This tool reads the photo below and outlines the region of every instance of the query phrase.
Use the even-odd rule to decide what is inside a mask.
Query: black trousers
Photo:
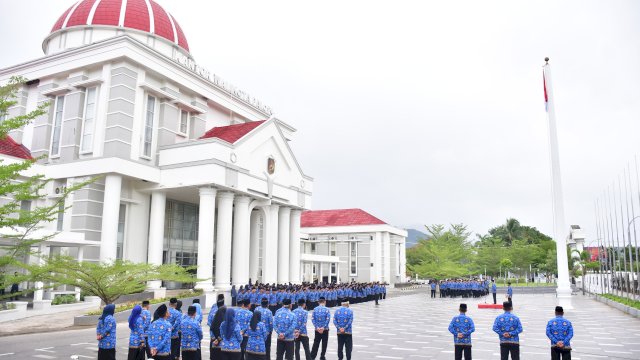
[[[563,349],[557,348],[553,347],[555,348],[551,348],[551,359],[554,360],[571,360],[571,350],[569,349]]]
[[[220,347],[211,347],[210,350],[210,360],[219,360],[224,359],[224,356],[221,351]]]
[[[155,360],[169,360],[171,359],[171,355],[165,355],[159,356],[161,355],[156,355],[156,356],[152,358]]]
[[[233,297],[231,298],[232,300],[232,305],[233,307],[237,306],[237,297]]]
[[[152,358],[151,353],[151,349],[148,344],[148,339],[145,335],[144,340],[145,345],[144,348],[146,356],[146,358]]]
[[[496,293],[492,293],[493,299],[493,303],[494,305],[497,304],[497,300],[496,298],[497,294]]]
[[[246,348],[248,341],[248,336],[243,336],[243,339],[241,343],[241,359],[243,359],[245,358],[245,354]]]
[[[433,289],[431,291],[431,298],[436,298],[436,291],[437,290]]]
[[[114,349],[105,349],[99,348],[98,351],[98,360],[116,360],[116,350]]]
[[[241,353],[239,352],[229,352],[221,351],[222,359],[225,360],[242,360]]]
[[[262,355],[250,353],[246,353],[246,360],[267,360],[271,359],[265,356],[267,355]]]
[[[145,352],[144,348],[132,348],[130,347],[128,351],[128,355],[127,360],[145,360]]]
[[[278,339],[277,342],[277,346],[276,359],[279,360],[283,360],[283,355],[285,360],[293,360],[294,356],[294,341],[286,341]]]
[[[265,341],[265,358],[267,359],[271,359],[271,355],[270,357],[271,351],[271,347],[272,333],[269,333]]]
[[[514,344],[502,343],[504,344],[500,344],[500,346],[501,360],[508,360],[510,354],[512,360],[520,360],[520,351],[519,344]]]
[[[311,360],[309,345],[309,340],[308,336],[304,336],[300,335],[295,341],[295,358],[296,360],[300,360],[300,348],[302,344],[302,346],[305,356],[305,360]]]
[[[200,353],[199,351],[182,351],[182,360],[201,360]]]
[[[343,347],[346,353],[346,359],[349,360],[351,359],[352,345],[353,347],[352,340],[352,335],[350,334],[339,334],[337,335],[338,343],[338,359],[341,360],[343,359]]]
[[[171,359],[178,359],[180,356],[180,350],[181,342],[179,337],[175,338],[172,338],[171,341]]]
[[[320,360],[326,360],[325,354],[326,355],[327,346],[328,342],[329,332],[330,331],[326,330],[321,334],[317,331],[315,331],[315,334],[312,347],[311,354],[311,359],[315,359],[318,353],[318,349],[321,341],[322,343],[322,347],[321,351]]]
[[[374,296],[375,304],[378,305],[379,303],[379,294],[374,294],[376,295],[372,295]]]
[[[455,348],[454,355],[454,359],[457,360],[462,360],[464,356],[464,360],[472,360],[472,357],[471,346],[462,345],[457,345],[453,347]]]
[[[508,302],[510,302],[513,306],[513,302],[512,297],[508,297]]]

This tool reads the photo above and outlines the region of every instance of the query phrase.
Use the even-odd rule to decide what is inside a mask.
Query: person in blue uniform
[[[180,356],[180,341],[179,334],[180,324],[182,316],[181,312],[177,310],[178,306],[178,300],[175,298],[171,298],[169,304],[169,321],[171,325],[172,329],[171,340],[171,359],[174,360],[178,359]]]
[[[142,315],[142,308],[140,305],[136,305],[133,309],[128,319],[128,323],[130,331],[128,356],[128,360],[144,360],[145,356],[144,344],[144,340],[143,336],[145,332],[145,321]]]
[[[436,283],[435,281],[431,281],[430,285],[431,291],[431,298],[436,298]]]
[[[150,349],[148,345],[148,333],[149,327],[151,323],[152,317],[151,313],[149,310],[150,306],[150,302],[148,300],[144,300],[141,304],[142,309],[141,314],[144,323],[143,342],[144,348],[147,358],[151,358]]]
[[[266,327],[264,322],[262,322],[262,312],[257,309],[253,312],[249,327],[246,332],[248,336],[248,340],[245,353],[245,360],[261,360],[270,359],[266,357],[266,349],[265,342],[267,335]],[[271,315],[270,311],[267,310],[268,314]]]
[[[253,315],[253,313],[249,310],[250,304],[250,299],[247,297],[239,301],[240,309],[236,309],[236,320],[240,328],[243,335],[243,339],[241,345],[241,357],[243,360],[248,340],[248,335],[246,332],[249,327],[250,321]]]
[[[200,303],[200,299],[193,299],[192,303],[193,304],[191,305],[196,307],[196,315],[195,319],[198,324],[201,324],[203,319],[202,307]]]
[[[156,310],[154,314],[154,319],[149,328],[148,337],[149,345],[151,354],[154,360],[171,360],[171,343],[172,325],[167,319],[169,318],[170,314],[166,305],[162,303]]]
[[[211,347],[210,352],[210,360],[221,360],[225,359],[225,355],[221,352],[221,344],[222,340],[221,329],[220,327],[225,318],[226,314],[227,308],[224,304],[224,300],[218,300],[218,307],[215,314],[210,327]]]
[[[570,342],[573,336],[573,330],[572,323],[568,320],[564,318],[564,312],[562,306],[556,306],[555,311],[555,317],[547,322],[546,334],[551,343],[551,360],[571,360],[571,350],[572,350]]]
[[[463,303],[459,307],[460,314],[452,319],[448,328],[449,332],[454,336],[454,356],[455,360],[460,360],[464,357],[465,360],[472,360],[471,347],[471,335],[475,330],[474,321],[466,315],[467,309],[467,305]]]
[[[230,290],[232,304],[231,305],[235,307],[236,305],[237,307],[237,299],[238,293],[235,285],[232,285],[231,292]]]
[[[277,344],[276,359],[279,360],[285,359],[289,360],[293,360],[294,346],[294,338],[296,323],[296,317],[291,311],[291,300],[285,298],[282,302],[283,307],[276,312],[274,319],[274,329],[277,334]]]
[[[508,300],[507,301],[511,303],[513,306],[512,296],[513,298],[513,290],[510,282],[508,282],[507,295]]]
[[[227,308],[224,320],[221,324],[220,329],[220,333],[222,339],[220,343],[221,351],[223,355],[223,359],[232,360],[241,360],[241,344],[243,338],[240,327],[237,322],[234,308]]]
[[[273,315],[269,307],[269,301],[266,293],[265,296],[261,300],[261,306],[255,309],[254,314],[258,311],[261,315],[261,321],[264,325],[265,331],[265,341],[264,339],[265,347],[265,359],[271,359],[270,355],[271,343],[273,327]]]
[[[495,281],[495,279],[492,279],[491,290],[491,291],[493,298],[493,303],[494,305],[497,304],[497,287]]]
[[[504,302],[503,305],[504,313],[500,315],[494,320],[493,331],[499,335],[500,345],[501,360],[508,360],[510,354],[512,360],[520,360],[519,335],[523,330],[522,325],[519,318],[511,313],[512,309],[512,304],[509,302]]]
[[[321,297],[319,300],[319,305],[312,311],[312,323],[315,329],[314,334],[314,338],[311,353],[311,358],[315,359],[318,353],[318,349],[321,342],[322,344],[320,360],[326,360],[326,354],[329,332],[330,316],[331,318],[330,310],[325,306],[326,302],[325,298]]]
[[[293,312],[296,318],[296,324],[295,331],[297,335],[295,339],[295,359],[300,360],[300,350],[301,344],[304,351],[305,357],[306,360],[311,360],[309,345],[309,340],[307,330],[307,323],[308,313],[306,309],[306,301],[303,299],[298,299],[298,306]]]
[[[103,310],[102,316],[99,319],[96,330],[96,337],[98,341],[98,360],[116,360],[116,322],[114,317],[115,305],[111,304],[107,304]]]
[[[349,302],[343,299],[342,305],[334,314],[334,318],[333,322],[337,330],[338,350],[338,359],[343,360],[343,347],[345,351],[347,360],[351,360],[351,354],[353,345],[352,340],[352,325],[354,318],[353,312],[349,307]]]
[[[203,337],[202,329],[197,320],[197,307],[193,305],[188,307],[187,316],[183,317],[180,325],[181,339],[181,348],[182,360],[200,360],[200,344]]]

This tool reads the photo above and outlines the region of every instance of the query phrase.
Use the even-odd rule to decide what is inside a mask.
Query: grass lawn
[[[601,296],[606,298],[617,302],[637,309],[640,309],[640,301],[630,299],[613,295],[609,294],[602,294]]]

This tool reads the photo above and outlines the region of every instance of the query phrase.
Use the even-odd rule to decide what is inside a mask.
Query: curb
[[[640,310],[609,299],[596,294],[595,296],[595,300],[602,303],[619,310],[636,318],[640,318]]]

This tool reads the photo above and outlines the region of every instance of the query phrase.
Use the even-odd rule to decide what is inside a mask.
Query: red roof
[[[256,121],[239,124],[232,125],[219,127],[215,127],[206,132],[200,139],[213,138],[218,138],[233,144],[266,121],[264,120],[260,121]]]
[[[153,0],[149,0],[148,5],[146,0],[127,0],[124,9],[124,14],[121,14],[123,7],[123,0],[80,0],[61,15],[52,28],[51,33],[78,26],[97,25],[129,28],[151,33],[166,39],[176,44],[188,52],[189,48],[188,43],[180,26],[174,18]]]
[[[0,140],[0,154],[2,154],[18,158],[31,160],[32,158],[29,150],[25,146],[14,141],[11,137],[7,135],[6,137]]]
[[[336,210],[327,210],[305,211],[302,213],[301,220],[301,227],[319,227],[342,226],[369,225],[375,225],[386,224],[385,222],[366,212],[360,209],[340,209]]]

